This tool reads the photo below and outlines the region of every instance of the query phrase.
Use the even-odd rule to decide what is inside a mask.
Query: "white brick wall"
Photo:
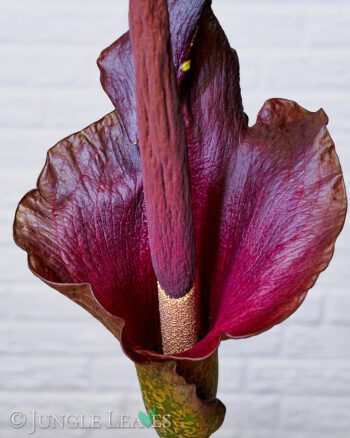
[[[0,0],[0,179],[0,270],[0,435],[7,438],[25,436],[27,431],[9,428],[8,417],[12,411],[51,413],[96,414],[112,410],[121,415],[135,415],[142,406],[133,366],[123,355],[114,338],[96,321],[77,306],[33,277],[26,267],[26,255],[12,243],[11,228],[15,207],[21,196],[34,185],[45,159],[46,150],[64,136],[85,126],[111,110],[111,104],[99,85],[99,74],[95,61],[100,51],[127,28],[127,0]],[[221,347],[221,368],[219,395],[228,408],[225,424],[215,436],[219,438],[344,438],[350,435],[350,228],[348,219],[330,268],[324,273],[300,310],[284,324],[256,338],[224,343]],[[294,99],[307,108],[315,110],[322,106],[330,117],[329,129],[337,146],[348,184],[350,181],[350,150],[348,137],[350,133],[350,2],[345,0],[275,1],[214,0],[214,9],[221,20],[231,42],[240,54],[243,99],[252,123],[265,98],[278,96]],[[152,431],[110,430],[51,430],[37,432],[36,437],[85,437],[108,436],[121,437],[154,436]]]

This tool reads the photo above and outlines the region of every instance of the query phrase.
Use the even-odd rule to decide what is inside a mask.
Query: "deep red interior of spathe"
[[[254,126],[248,127],[240,96],[238,59],[206,1],[179,0],[170,2],[170,19],[173,57],[180,91],[189,157],[196,258],[195,285],[201,295],[201,340],[190,350],[179,356],[195,359],[206,356],[214,350],[222,336],[239,337],[253,335],[270,328],[294,312],[332,257],[335,240],[345,222],[346,202],[342,173],[333,143],[326,128],[327,118],[323,111],[308,112],[293,102],[274,98],[265,103]],[[155,357],[161,348],[156,281],[150,256],[144,200],[135,112],[133,59],[128,33],[102,53],[99,61],[102,83],[116,108],[115,112],[60,142],[50,151],[36,190],[29,192],[20,203],[16,216],[15,241],[36,260],[34,271],[50,283],[89,283],[99,302],[111,313],[126,320],[122,343],[132,358],[136,350],[141,354]],[[181,63],[191,58],[191,70],[185,73],[181,69]]]

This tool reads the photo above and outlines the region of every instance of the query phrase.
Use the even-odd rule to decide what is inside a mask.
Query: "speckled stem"
[[[136,367],[144,402],[148,413],[154,413],[153,426],[160,437],[167,438],[208,438],[220,427],[224,419],[226,408],[216,397],[218,374],[218,357],[216,351],[211,357],[201,361],[181,361],[153,362],[145,364],[136,364]]]

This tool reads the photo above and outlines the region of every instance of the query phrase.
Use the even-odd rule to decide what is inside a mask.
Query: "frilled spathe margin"
[[[148,224],[150,217],[146,214],[142,169],[137,125],[134,66],[129,35],[125,35],[103,52],[99,60],[102,83],[117,110],[79,132],[67,137],[50,150],[36,189],[28,193],[18,205],[14,227],[14,237],[17,244],[28,253],[30,270],[45,282],[79,304],[99,320],[120,340],[123,349],[136,365],[147,409],[167,412],[166,406],[177,412],[172,429],[156,431],[162,436],[193,436],[206,438],[218,428],[223,420],[225,409],[215,397],[217,380],[217,349],[221,339],[247,337],[263,332],[284,320],[296,310],[332,257],[336,239],[344,224],[347,205],[342,171],[333,144],[326,127],[328,120],[323,110],[311,113],[290,100],[269,99],[260,111],[255,125],[250,128],[242,105],[239,82],[239,63],[209,5],[204,0],[171,0],[169,4],[171,48],[176,80],[178,112],[187,159],[186,178],[192,212],[195,261],[189,280],[169,294],[184,293],[193,279],[198,309],[198,341],[192,348],[177,354],[166,355],[162,353],[157,280],[152,263]],[[162,257],[161,274],[167,259]],[[158,243],[155,237],[151,249]]]
[[[219,252],[226,280],[212,290],[209,318],[213,324],[193,349],[172,357],[198,360],[209,356],[216,350],[220,337],[250,337],[280,322],[296,310],[322,270],[326,268],[333,254],[335,239],[343,226],[346,209],[345,194],[339,163],[325,125],[327,121],[323,111],[311,114],[290,101],[272,100],[265,104],[256,124],[248,129],[242,145],[244,152],[237,151],[231,162],[229,201],[228,218],[241,219],[229,225],[224,216],[227,236],[231,236],[218,251],[227,250],[230,243],[239,249],[237,256],[230,259],[230,252]],[[77,291],[90,290],[89,303],[95,298],[115,319],[119,336],[125,320],[125,333],[122,337],[123,347],[129,356],[138,361],[151,357],[157,360],[170,358],[161,354],[156,280],[152,268],[148,249],[141,183],[139,175],[137,147],[124,149],[116,142],[123,134],[116,114],[112,113],[82,132],[68,138],[51,150],[46,166],[38,182],[38,190],[29,192],[19,205],[15,225],[15,241],[30,254],[31,269],[47,283],[86,307]],[[234,209],[238,201],[245,203],[247,196],[257,201],[262,217],[257,214],[255,205],[239,211],[251,220],[244,222]],[[121,259],[115,258],[116,252],[97,252],[108,246],[118,249]],[[121,177],[128,182],[115,194],[115,184]],[[101,310],[90,306],[90,312],[99,319]],[[203,218],[201,212],[195,216],[197,225]],[[201,288],[201,276],[197,275],[197,287]],[[106,172],[105,165],[114,167],[112,172]],[[299,131],[300,142],[293,145]],[[250,236],[252,227],[258,234]],[[111,240],[106,241],[106,236],[116,236]],[[236,232],[242,241],[237,243]],[[259,257],[263,248],[265,257]],[[99,188],[95,194],[94,183]],[[91,254],[99,254],[95,260]],[[103,139],[103,147],[98,141]]]

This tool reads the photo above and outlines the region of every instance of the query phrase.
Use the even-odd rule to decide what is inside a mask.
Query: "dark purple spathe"
[[[210,355],[222,337],[242,337],[259,333],[280,322],[294,312],[332,257],[335,241],[345,221],[346,200],[341,168],[326,127],[327,117],[323,111],[308,112],[293,102],[274,98],[265,103],[254,126],[248,127],[240,97],[238,60],[210,8],[205,3],[183,0],[170,2],[170,21],[173,57],[181,99],[190,169],[196,261],[195,286],[201,298],[201,341],[180,357],[195,359]],[[99,62],[103,85],[118,110],[84,130],[60,142],[50,153],[36,190],[29,193],[20,203],[15,222],[15,238],[18,244],[29,253],[32,270],[60,291],[65,285],[78,297],[81,283],[89,283],[94,294],[103,307],[126,323],[120,334],[123,347],[132,358],[138,360],[152,356],[160,360],[165,357],[157,353],[160,346],[160,336],[156,280],[150,255],[139,149],[134,143],[136,137],[136,109],[133,89],[134,69],[129,38],[127,34],[103,52]],[[181,63],[191,58],[191,70],[186,73],[181,71]]]

